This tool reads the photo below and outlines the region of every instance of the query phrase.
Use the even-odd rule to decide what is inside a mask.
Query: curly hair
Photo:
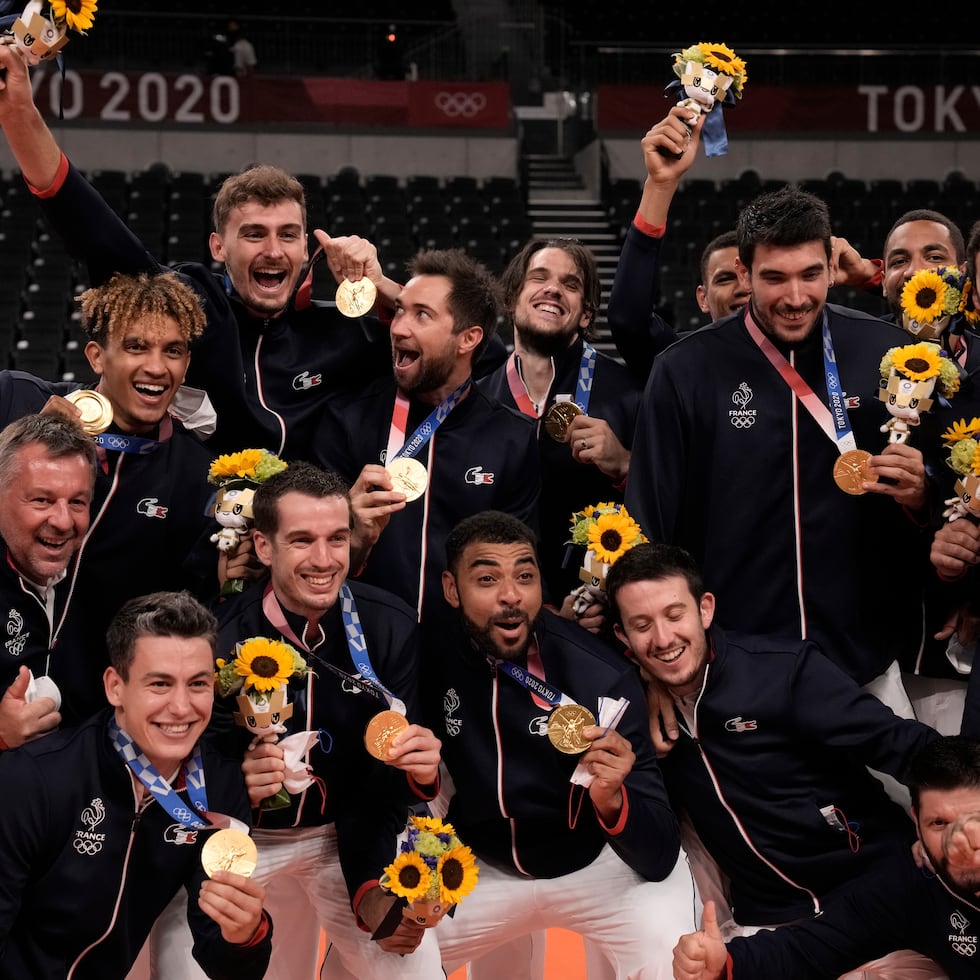
[[[85,290],[79,298],[83,329],[88,338],[104,347],[112,334],[143,318],[159,319],[168,317],[176,321],[185,339],[189,341],[202,333],[206,320],[200,301],[196,293],[171,271],[157,274],[143,273],[136,275],[116,274],[105,284]]]

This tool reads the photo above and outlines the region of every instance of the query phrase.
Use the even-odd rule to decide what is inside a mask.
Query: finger
[[[705,903],[702,919],[702,929],[709,938],[720,941],[722,938],[718,922],[716,906],[714,900],[710,900]]]
[[[9,686],[4,696],[21,701],[25,700],[31,676],[28,667],[21,665],[14,680]]]

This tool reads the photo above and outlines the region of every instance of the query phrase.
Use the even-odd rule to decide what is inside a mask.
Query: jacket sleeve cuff
[[[872,263],[876,266],[876,272],[860,286],[861,289],[870,290],[878,288],[881,286],[883,278],[883,259],[871,259]]]
[[[437,773],[435,782],[424,786],[416,781],[411,775],[407,775],[409,786],[412,792],[422,800],[428,802],[434,799],[438,796],[440,786],[441,776]]]
[[[32,194],[39,198],[46,199],[55,196],[61,188],[67,176],[69,169],[69,162],[65,154],[62,152],[60,163],[53,182],[46,188],[40,189],[25,181]]]
[[[247,943],[238,944],[241,948],[249,948],[258,945],[265,939],[269,932],[271,921],[267,912],[263,909],[261,915],[260,923],[252,937]]]
[[[647,221],[637,212],[633,220],[633,225],[643,234],[649,237],[662,238],[666,231],[666,224],[654,225]]]
[[[360,917],[358,913],[359,905],[364,896],[368,891],[380,886],[380,881],[376,879],[363,883],[357,890],[352,901],[352,906],[356,922],[361,931],[372,932],[367,925]]]

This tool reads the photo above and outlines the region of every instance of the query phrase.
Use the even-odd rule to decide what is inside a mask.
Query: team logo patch
[[[106,813],[103,801],[99,798],[94,798],[87,807],[83,809],[79,819],[85,829],[77,829],[72,843],[74,848],[80,855],[93,856],[100,852],[107,836],[103,833],[96,832],[96,828],[103,822]]]
[[[482,471],[482,466],[477,466],[469,469],[465,472],[464,481],[469,484],[478,485],[493,485],[495,474]]]
[[[743,720],[741,716],[730,719],[726,721],[724,726],[727,731],[735,733],[740,733],[757,730],[758,724],[756,720]]]
[[[318,386],[322,383],[322,374],[312,374],[308,371],[304,371],[293,379],[292,386],[295,390],[302,391]]]
[[[734,427],[742,429],[749,429],[756,421],[757,411],[747,407],[753,398],[753,391],[744,380],[732,394],[731,399],[736,408],[729,410],[729,420]]]
[[[163,506],[159,504],[158,498],[152,497],[140,499],[136,507],[136,512],[142,515],[153,518],[165,519],[169,509],[167,506]]]
[[[30,631],[24,632],[24,620],[21,614],[15,609],[11,608],[8,613],[8,620],[6,626],[6,631],[9,638],[5,641],[4,645],[9,655],[17,658],[23,653],[30,635]]]
[[[971,958],[976,955],[978,947],[978,936],[967,934],[970,923],[969,918],[958,910],[951,913],[950,922],[951,929],[956,931],[950,933],[948,937],[952,950],[963,957]]]
[[[165,830],[163,836],[165,842],[178,845],[193,844],[197,842],[198,831],[193,829],[189,829],[179,823],[175,823],[168,826]]]
[[[539,736],[547,737],[548,716],[547,715],[537,716],[531,719],[528,726],[529,734]]]
[[[462,725],[462,720],[456,715],[461,704],[460,698],[454,688],[450,688],[443,697],[443,707],[445,722],[445,728],[448,735],[455,736],[460,733]]]

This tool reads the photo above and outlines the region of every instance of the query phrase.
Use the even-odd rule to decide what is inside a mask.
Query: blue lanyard
[[[406,456],[413,457],[425,446],[437,429],[448,416],[472,384],[472,378],[467,378],[463,383],[436,407],[394,455],[392,459]]]

